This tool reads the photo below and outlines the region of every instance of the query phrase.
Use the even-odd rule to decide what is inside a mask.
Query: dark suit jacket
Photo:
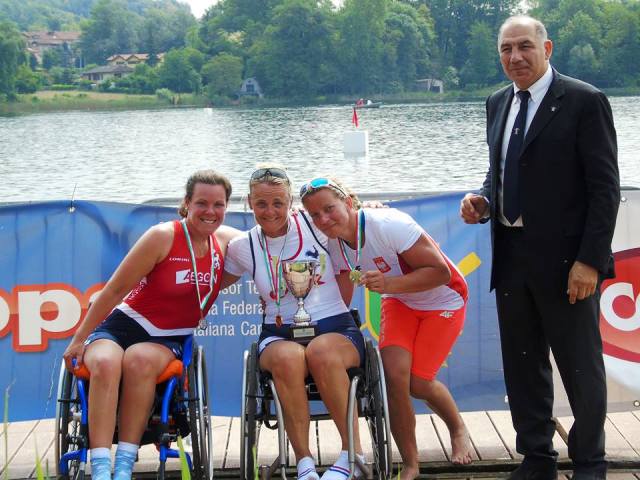
[[[602,277],[609,278],[614,275],[611,245],[620,197],[616,137],[610,105],[604,94],[591,85],[560,74],[554,70],[552,83],[534,117],[525,137],[519,167],[519,191],[525,241],[540,270],[540,274],[556,280],[566,288],[567,275],[574,261],[578,260],[597,269]],[[490,218],[492,222],[492,248],[497,220],[497,194],[503,133],[513,95],[513,84],[490,95],[486,102],[487,134],[490,156],[490,167],[481,192],[490,200]],[[495,287],[497,279],[495,266],[492,270],[491,288]],[[493,248],[494,266],[500,253]]]

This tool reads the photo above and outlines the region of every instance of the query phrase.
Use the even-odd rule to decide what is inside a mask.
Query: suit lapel
[[[553,117],[557,114],[560,109],[562,104],[561,99],[565,91],[563,82],[555,70],[553,72],[553,80],[536,113],[529,128],[525,137],[522,152],[524,152],[528,146],[537,136]]]

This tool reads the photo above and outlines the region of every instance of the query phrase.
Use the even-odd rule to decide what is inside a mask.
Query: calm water
[[[336,175],[361,192],[392,191],[425,191],[478,188],[484,177],[488,159],[485,138],[484,103],[472,103],[389,105],[360,112],[361,127],[370,132],[370,152],[367,158],[345,158],[343,154],[343,133],[351,128],[351,110],[345,106],[248,110],[213,110],[197,109],[92,113],[72,112],[0,118],[0,202],[69,199],[76,185],[76,199],[140,202],[154,198],[181,196],[187,176],[198,168],[215,168],[230,176],[237,194],[246,194],[247,180],[257,161],[277,161],[287,166],[296,186],[314,176],[330,174]],[[640,97],[611,98],[619,140],[619,159],[622,185],[640,186]]]

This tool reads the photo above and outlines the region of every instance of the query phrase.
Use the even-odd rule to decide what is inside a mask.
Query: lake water
[[[330,174],[339,177],[359,192],[469,190],[481,186],[488,163],[483,102],[384,105],[379,109],[359,110],[360,128],[369,131],[369,155],[365,158],[345,158],[343,151],[343,133],[351,129],[351,109],[346,106],[238,110],[230,109],[192,109],[114,112],[67,112],[0,118],[0,202],[70,199],[75,188],[75,199],[140,202],[155,198],[181,196],[188,176],[197,169],[214,168],[229,176],[234,186],[234,194],[246,194],[248,177],[258,162],[273,161],[286,165],[296,186],[312,177]],[[611,98],[619,142],[619,160],[622,186],[640,186],[640,97]]]

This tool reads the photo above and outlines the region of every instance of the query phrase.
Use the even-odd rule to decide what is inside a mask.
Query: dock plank
[[[447,457],[434,426],[430,415],[426,414],[416,415],[416,438],[418,450],[418,461],[421,463],[439,461],[447,461]]]
[[[629,443],[616,428],[612,422],[607,418],[605,422],[605,448],[607,458],[614,459],[636,459],[639,457]],[[574,420],[573,417],[559,417],[558,420],[565,432],[569,432]]]
[[[504,460],[509,460],[511,457],[486,412],[465,412],[461,414],[466,426],[473,444],[481,460],[489,460],[493,459]]]
[[[53,443],[54,438],[53,425],[55,420],[49,419],[37,421],[27,437],[20,446],[19,453],[13,457],[8,467],[8,473],[11,478],[29,478],[35,470],[36,459],[38,458],[42,460]]]
[[[240,417],[231,417],[228,445],[223,465],[223,469],[236,469],[240,467]]]
[[[229,444],[229,439],[231,423],[231,417],[211,416],[212,435],[213,463],[214,469],[222,469],[227,448],[234,448],[234,446]],[[239,443],[235,448],[241,448]]]
[[[512,458],[513,459],[521,459],[524,457],[516,451],[516,433],[513,427],[510,413],[510,411],[495,411],[487,412],[490,419],[503,444]]]
[[[451,462],[452,449],[450,435],[450,433],[444,421],[437,415],[430,415],[433,422],[441,442],[443,444],[447,458]],[[474,447],[472,451],[472,460],[476,461],[480,459]]]
[[[617,412],[615,413],[610,413],[607,415],[609,419],[635,451],[636,453],[640,455],[640,420],[630,412]]]
[[[332,465],[338,457],[341,451],[341,439],[336,426],[332,420],[322,420],[317,422],[318,426],[318,443],[320,454],[319,452],[318,465],[328,466]]]

